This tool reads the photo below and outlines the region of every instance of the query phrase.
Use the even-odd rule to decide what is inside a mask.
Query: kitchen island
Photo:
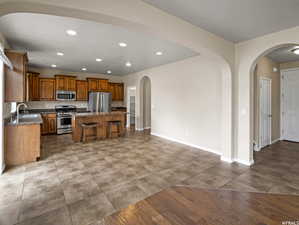
[[[89,130],[90,134],[88,135],[92,135],[97,136],[97,139],[104,139],[108,138],[108,131],[109,121],[120,121],[120,133],[124,134],[125,128],[126,112],[121,112],[117,111],[119,112],[108,112],[110,113],[102,112],[91,112],[79,113],[75,113],[72,118],[72,137],[74,142],[80,142],[82,139],[82,124],[93,123],[97,123],[98,125],[98,130],[92,129]],[[117,127],[111,127],[114,131]]]

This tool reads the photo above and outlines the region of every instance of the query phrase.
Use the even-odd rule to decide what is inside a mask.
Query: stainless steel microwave
[[[74,91],[62,91],[58,90],[57,92],[56,90],[56,100],[61,101],[67,101],[76,100],[76,92]]]

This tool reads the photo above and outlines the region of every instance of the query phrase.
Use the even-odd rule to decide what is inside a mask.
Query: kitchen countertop
[[[18,121],[16,117],[13,119],[9,119],[11,118],[6,119],[5,124],[5,125],[16,126],[23,125],[27,125],[42,124],[43,122],[41,115],[36,113],[37,114],[20,114],[20,117]]]
[[[44,113],[42,114],[49,113],[56,113],[56,112],[55,108],[51,108],[53,109],[28,109],[20,111],[22,112],[29,112],[30,114],[33,113]],[[77,113],[84,112],[89,112],[87,108],[77,108],[76,111]]]
[[[118,112],[114,111],[116,112],[78,112],[73,115],[76,117],[81,117],[94,116],[98,116],[113,115],[122,114],[126,114],[126,112],[116,111]]]

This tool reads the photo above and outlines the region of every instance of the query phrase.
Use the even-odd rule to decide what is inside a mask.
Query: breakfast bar
[[[126,112],[86,112],[84,113],[75,113],[72,118],[72,137],[74,142],[79,142],[83,140],[83,136],[93,137],[98,140],[108,138],[114,136],[122,136],[125,130],[125,126]],[[88,127],[89,124],[91,128],[85,131],[85,127]],[[84,129],[84,134],[83,132]]]

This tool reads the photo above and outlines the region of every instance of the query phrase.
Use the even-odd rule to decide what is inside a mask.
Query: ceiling
[[[299,0],[142,0],[171,14],[181,18],[191,23],[232,42],[239,42],[253,38],[299,25]]]
[[[290,62],[295,61],[299,61],[299,55],[294,54],[294,53],[290,51],[293,50],[296,46],[293,45],[291,46],[280,48],[278,49],[273,51],[267,55],[270,58],[274,61],[280,63]]]
[[[15,50],[22,50],[28,52],[30,66],[41,67],[50,67],[54,64],[57,65],[57,69],[78,72],[84,67],[88,69],[86,72],[106,74],[108,70],[112,70],[112,75],[124,75],[144,70],[145,69],[181,60],[198,55],[198,53],[179,45],[140,33],[136,33],[119,27],[82,20],[70,18],[39,14],[21,13],[10,14],[0,18],[0,31],[7,39],[10,46]],[[65,33],[69,29],[77,31],[77,36],[70,36]],[[118,44],[124,41],[128,46],[122,49]],[[155,54],[158,51],[162,51],[164,55],[158,56]],[[124,65],[128,62],[132,63],[131,68]],[[56,52],[62,52],[65,56],[58,56]],[[102,58],[103,62],[96,62],[96,58]]]

